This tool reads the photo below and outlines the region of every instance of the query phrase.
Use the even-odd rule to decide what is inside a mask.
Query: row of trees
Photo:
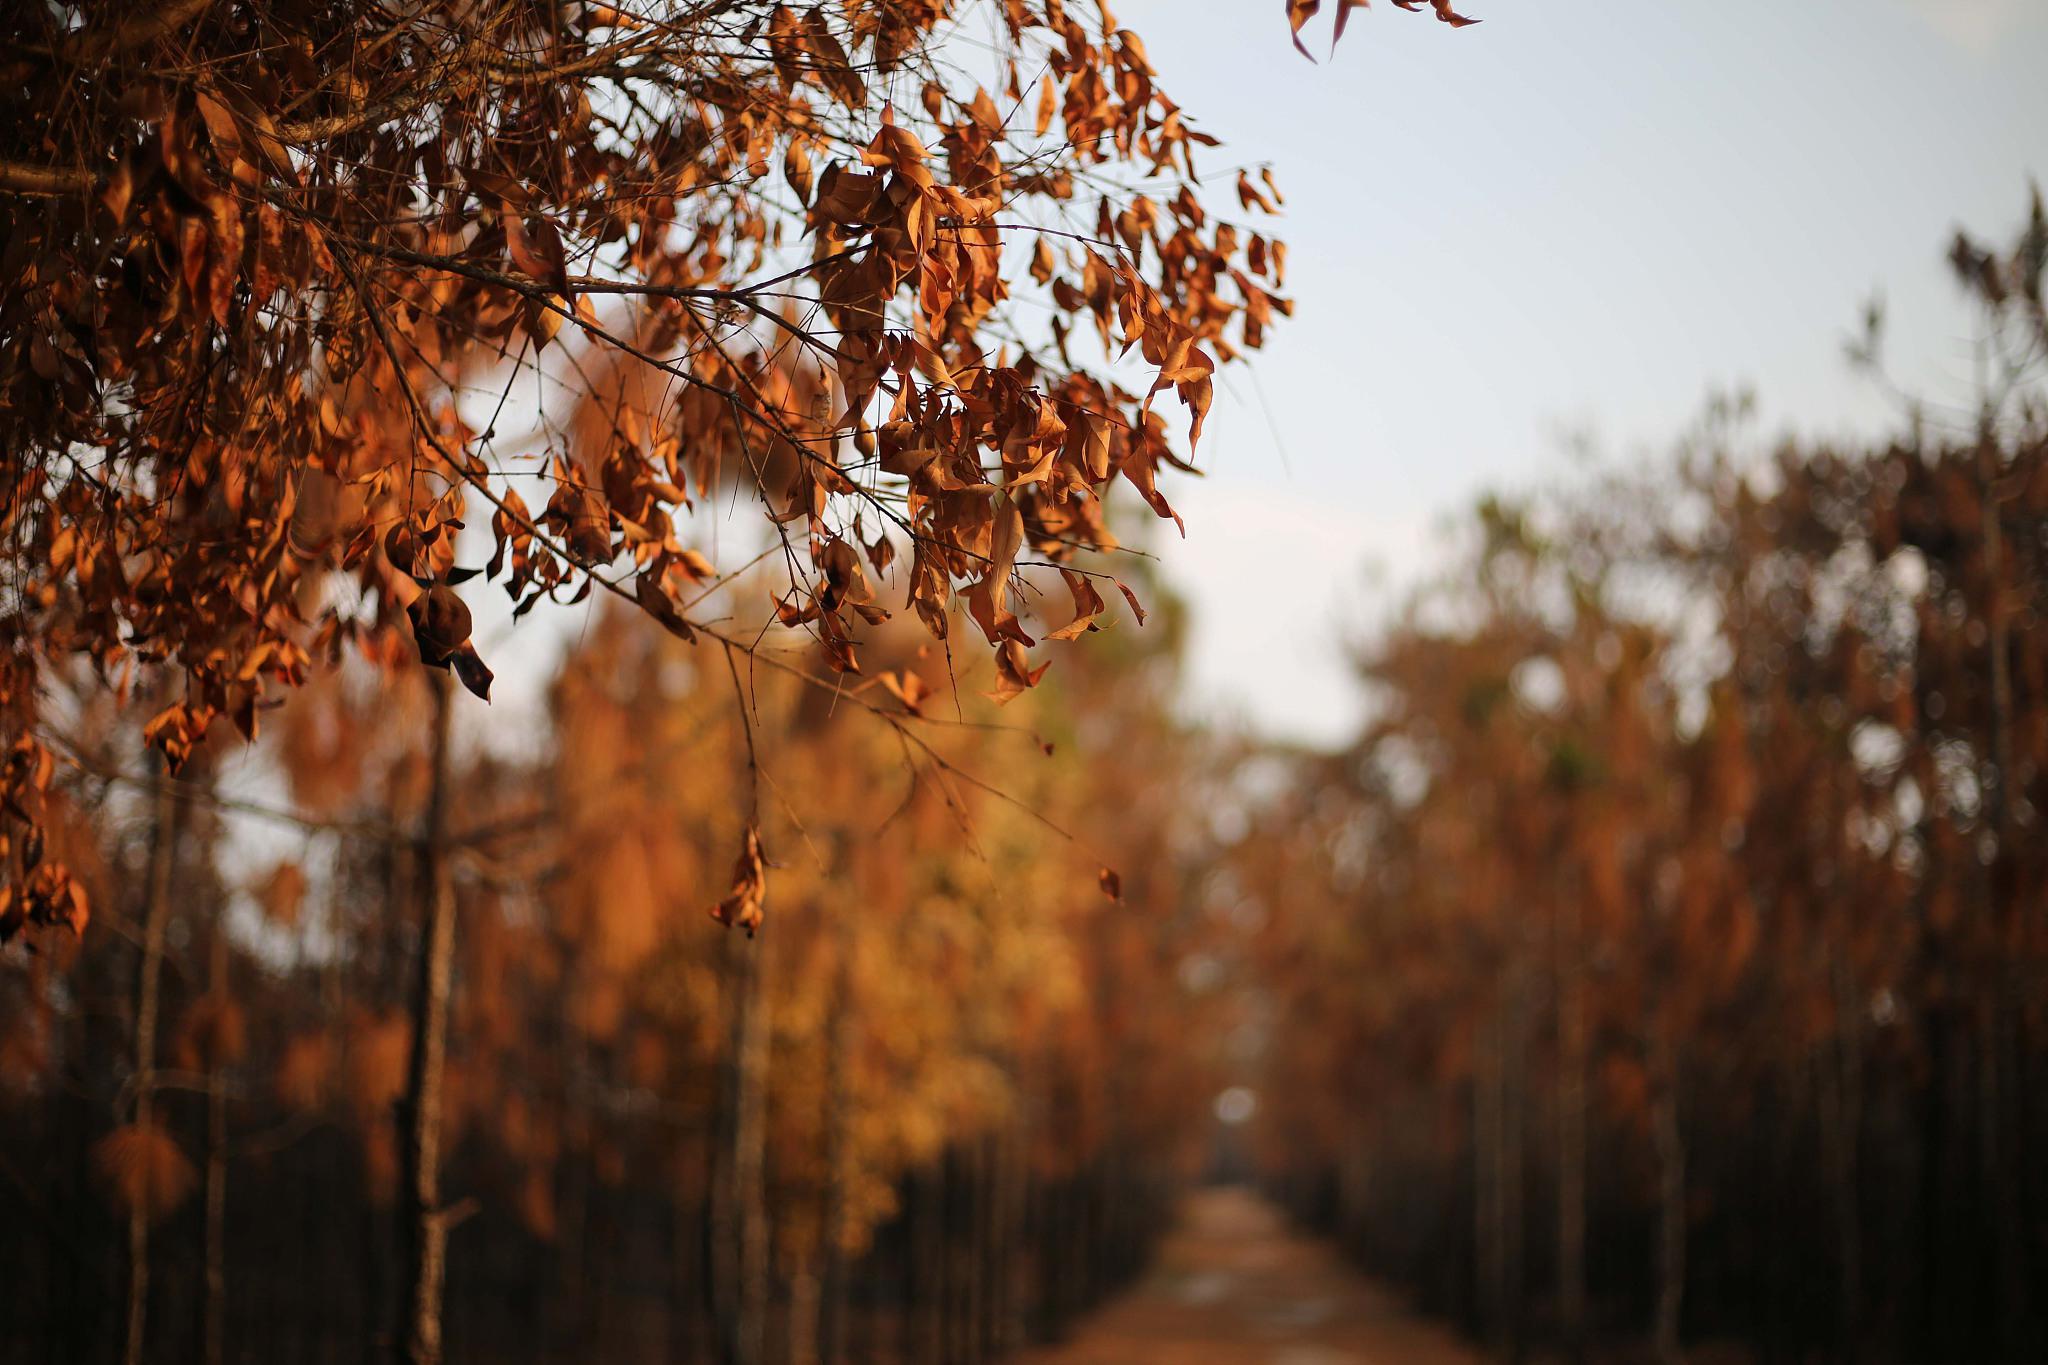
[[[2015,250],[1995,255],[1959,238],[1952,261],[1984,315],[1985,404],[1958,425],[1923,411],[1898,443],[1872,450],[1788,449],[1762,464],[1728,459],[1718,418],[1677,475],[1619,481],[1585,494],[1482,507],[1469,560],[1361,658],[1373,720],[1342,755],[1296,764],[1284,798],[1242,844],[1243,880],[1268,914],[1259,978],[1272,995],[1264,1163],[1303,1213],[1338,1234],[1357,1256],[1515,1355],[1532,1346],[1646,1337],[1667,1362],[1692,1338],[1744,1339],[1774,1358],[2038,1360],[2048,1345],[2039,1287],[2048,1280],[2048,1186],[2034,1157],[2048,1138],[2048,925],[2041,817],[2048,795],[2048,416],[2041,400],[2048,225],[2038,203]]]
[[[178,780],[150,780],[99,711],[58,780],[65,852],[103,909],[83,945],[45,938],[5,976],[4,1164],[25,1236],[4,1239],[6,1359],[362,1359],[418,1330],[420,1284],[445,1285],[445,1350],[468,1359],[979,1360],[1054,1331],[1132,1271],[1196,1151],[1208,1086],[1200,1009],[1175,972],[1203,929],[1178,912],[1191,855],[1166,798],[1189,787],[1191,753],[1159,709],[1171,663],[1132,642],[1013,706],[1002,727],[905,725],[912,711],[949,712],[942,661],[893,636],[888,720],[834,724],[832,694],[689,648],[606,613],[564,661],[551,692],[545,750],[508,756],[447,741],[447,689],[359,668],[305,690],[250,757],[199,752]],[[761,831],[725,903],[711,908],[743,825]],[[999,794],[976,776],[1022,748],[1038,756]],[[772,915],[758,922],[762,876],[772,876]],[[446,1055],[421,1055],[438,1027]]]
[[[1102,5],[1046,0],[645,1],[170,0],[144,9],[39,2],[0,10],[0,427],[0,989],[7,1184],[44,1237],[6,1240],[7,1351],[136,1361],[195,1343],[205,1359],[392,1354],[437,1365],[447,1337],[505,1357],[601,1352],[610,1334],[731,1360],[836,1358],[853,1332],[898,1333],[909,1357],[967,1359],[1064,1316],[1127,1267],[1149,1222],[1190,1055],[1166,967],[1179,845],[1154,805],[1175,760],[1153,687],[1074,679],[1024,727],[1074,734],[1052,757],[978,719],[962,688],[1008,700],[1036,689],[1062,644],[1137,608],[1106,511],[1126,484],[1155,518],[1174,518],[1161,478],[1193,457],[1214,376],[1289,310],[1272,177],[1243,167],[1227,203],[1196,171],[1216,140],[1164,92],[1139,37]],[[545,758],[457,745],[452,688],[492,693],[474,603],[490,590],[529,610],[597,598],[661,635],[660,649],[608,618],[560,677]],[[254,911],[243,827],[265,819],[305,832],[305,848],[264,871]],[[1119,873],[1068,857],[1032,816],[1119,852]],[[1166,766],[1088,775],[1115,732]],[[718,509],[755,509],[733,539],[764,554],[718,563]],[[862,738],[828,736],[833,711],[866,712]],[[1297,36],[1319,4],[1287,6]]]

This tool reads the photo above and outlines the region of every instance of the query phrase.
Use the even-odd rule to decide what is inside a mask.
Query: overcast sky
[[[1344,622],[1366,618],[1427,567],[1443,516],[1488,487],[1531,486],[1565,470],[1559,432],[1593,433],[1612,459],[1648,459],[1694,418],[1711,389],[1753,388],[1768,432],[1847,433],[1886,425],[1888,402],[1843,364],[1842,343],[1875,290],[1888,298],[1893,369],[1916,392],[1968,402],[1971,322],[1941,259],[1958,224],[2002,242],[2020,220],[2029,177],[2048,176],[2048,0],[1468,0],[1483,24],[1458,31],[1383,3],[1355,14],[1341,50],[1313,66],[1290,48],[1279,0],[1122,0],[1117,17],[1143,36],[1164,88],[1227,145],[1210,154],[1216,168],[1270,161],[1286,192],[1294,318],[1219,396],[1202,454],[1210,479],[1170,490],[1189,523],[1186,543],[1162,546],[1175,577],[1201,604],[1193,664],[1194,705],[1294,739],[1339,740],[1357,716],[1338,646]],[[1308,40],[1320,57],[1327,49],[1327,12]]]

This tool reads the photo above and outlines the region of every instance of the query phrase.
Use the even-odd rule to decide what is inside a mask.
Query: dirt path
[[[1480,1357],[1443,1328],[1416,1319],[1385,1291],[1358,1277],[1326,1246],[1293,1233],[1274,1209],[1246,1190],[1230,1188],[1201,1191],[1187,1200],[1179,1227],[1163,1246],[1159,1264],[1137,1287],[1083,1322],[1069,1343],[1024,1355],[1025,1365],[1476,1365]]]

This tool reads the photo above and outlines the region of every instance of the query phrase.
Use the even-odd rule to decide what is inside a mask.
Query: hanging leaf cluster
[[[686,511],[720,485],[748,482],[783,539],[791,582],[774,619],[812,634],[830,671],[858,672],[861,631],[905,606],[937,636],[963,596],[1009,696],[1040,679],[1008,585],[1017,567],[1114,546],[1104,504],[1116,480],[1171,518],[1159,472],[1187,463],[1212,398],[1212,374],[1286,312],[1283,248],[1262,229],[1221,217],[1199,191],[1197,154],[1215,143],[1160,87],[1141,40],[1103,8],[1046,0],[541,4],[518,0],[389,7],[360,0],[176,0],[136,13],[18,5],[0,19],[1,415],[10,437],[1,510],[10,585],[0,611],[0,701],[9,752],[4,799],[15,829],[35,829],[49,764],[35,731],[48,671],[80,662],[120,689],[147,683],[161,699],[146,738],[174,769],[220,719],[251,737],[276,694],[352,648],[389,664],[409,653],[489,695],[465,595],[494,583],[517,607],[614,594],[687,639],[702,632],[689,603],[717,570],[684,529]],[[596,440],[512,439],[504,394],[516,374],[585,374],[606,364],[630,368],[643,401],[615,405]],[[8,879],[28,920],[55,924],[84,914],[62,871],[19,850]],[[995,36],[979,76],[947,36],[981,24]],[[1263,215],[1278,195],[1239,179],[1241,203]],[[1077,631],[1096,597],[1077,585]]]

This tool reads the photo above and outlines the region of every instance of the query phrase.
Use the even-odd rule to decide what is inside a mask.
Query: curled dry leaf
[[[1084,633],[1099,630],[1095,620],[1105,610],[1105,604],[1090,577],[1062,568],[1061,573],[1071,595],[1075,613],[1073,619],[1065,626],[1048,634],[1047,638],[1053,640],[1071,640]]]
[[[1122,891],[1120,875],[1112,868],[1103,865],[1098,872],[1098,885],[1103,895],[1113,902],[1122,903]]]
[[[1295,47],[1305,57],[1315,60],[1301,39],[1302,29],[1321,10],[1321,0],[1285,0],[1287,16]],[[1394,5],[1411,12],[1421,12],[1426,2],[1440,20],[1454,27],[1462,27],[1480,22],[1453,11],[1452,0],[1393,0]],[[1338,0],[1332,32],[1331,45],[1333,51],[1344,35],[1352,9],[1369,7],[1369,0]]]
[[[877,681],[913,715],[922,715],[924,701],[931,693],[932,689],[919,674],[906,668],[900,674],[889,670],[878,675]]]
[[[1427,0],[1438,19],[1454,27],[1467,26],[1481,22],[1453,11],[1452,0]],[[1418,12],[1422,9],[1422,0],[1394,0],[1395,4],[1406,10]]]
[[[479,657],[470,638],[472,618],[468,606],[447,583],[436,583],[412,602],[407,609],[422,663],[432,668],[451,669],[467,690],[487,702],[494,675]]]
[[[1023,645],[1015,640],[1006,640],[996,649],[995,658],[997,679],[995,688],[984,694],[999,704],[1005,704],[1024,691],[1036,686],[1049,667],[1049,663],[1032,668]]]
[[[1147,614],[1134,590],[1126,584],[1119,580],[1117,586],[1131,608],[1137,624],[1142,628],[1147,618]]]
[[[757,825],[749,824],[745,831],[741,850],[734,862],[731,891],[709,913],[724,926],[744,928],[751,938],[762,923],[766,884],[766,869]]]

